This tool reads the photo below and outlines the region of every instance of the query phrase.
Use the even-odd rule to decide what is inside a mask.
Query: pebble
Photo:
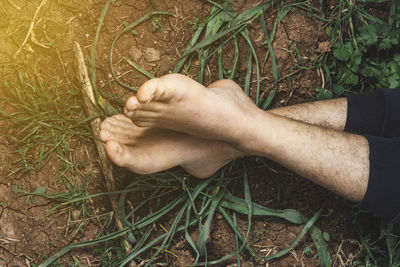
[[[147,48],[145,53],[145,57],[146,61],[151,62],[155,62],[160,60],[160,52],[157,50],[153,48]]]
[[[133,46],[130,49],[129,53],[133,60],[137,62],[138,61],[142,58],[143,54],[142,53],[137,47]]]

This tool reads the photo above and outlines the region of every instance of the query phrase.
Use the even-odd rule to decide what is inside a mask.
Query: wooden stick
[[[94,108],[96,102],[95,99],[91,82],[90,81],[86,65],[85,64],[83,53],[79,44],[80,43],[75,42],[74,51],[75,49],[76,62],[76,66],[79,78],[82,85],[82,92],[86,111],[89,116],[96,116],[97,114]],[[95,139],[95,143],[98,153],[100,162],[100,166],[103,173],[105,179],[106,189],[110,192],[115,191],[116,187],[112,172],[113,166],[109,159],[107,158],[104,144],[100,141],[99,137],[100,127],[101,122],[100,118],[96,118],[91,121],[91,126]],[[111,194],[110,199],[112,208],[114,212],[114,216],[118,229],[121,230],[124,228],[118,213],[118,208],[116,196],[112,195]],[[129,253],[132,247],[128,240],[125,239],[123,240],[126,253]],[[130,266],[135,266],[134,261],[132,261]]]

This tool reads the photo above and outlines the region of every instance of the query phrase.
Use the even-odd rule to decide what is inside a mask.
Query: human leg
[[[346,124],[347,112],[347,97],[310,102],[281,107],[268,110],[268,112],[295,120],[310,124],[324,127],[339,130],[344,130]],[[219,80],[209,85],[208,88],[221,88],[241,90],[238,84],[230,80]]]
[[[367,139],[362,136],[346,133],[293,120],[257,108],[245,94],[239,89],[228,90],[223,88],[213,88],[207,89],[187,78],[175,74],[166,76],[146,83],[140,88],[137,97],[129,100],[125,111],[127,115],[132,117],[135,124],[142,126],[155,126],[183,132],[199,137],[203,137],[227,142],[244,153],[269,157],[297,172],[307,178],[355,202],[360,201],[364,196],[368,182],[369,166],[369,148]]]
[[[101,140],[106,143],[106,151],[108,155],[113,162],[120,166],[124,166],[137,173],[145,174],[156,172],[180,165],[190,173],[199,178],[204,178],[213,174],[216,170],[230,161],[245,154],[234,149],[226,143],[206,140],[196,138],[180,133],[163,129],[152,129],[137,127],[126,117],[122,115],[118,115],[104,120],[100,134]],[[322,101],[325,103],[307,103],[289,107],[275,109],[270,112],[299,120],[305,120],[309,123],[324,125],[328,123],[333,127],[339,127],[345,123],[333,117],[342,117],[346,107],[344,101]],[[208,88],[225,88],[226,90],[241,89],[236,83],[230,80],[220,80],[209,85]],[[186,155],[188,151],[192,151],[190,155]],[[337,124],[329,123],[333,121]]]

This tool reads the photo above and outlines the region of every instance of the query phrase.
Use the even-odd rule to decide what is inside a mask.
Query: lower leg
[[[268,157],[282,164],[308,179],[337,193],[348,199],[356,202],[361,200],[366,191],[369,174],[369,147],[368,142],[364,137],[343,132],[346,123],[347,111],[347,98],[312,102],[274,109],[264,112],[261,119],[269,121],[261,124],[266,126],[264,131],[258,131],[264,135],[254,146],[255,150],[251,154],[255,154]],[[231,89],[237,84],[227,80],[222,80],[208,86]],[[253,128],[260,129],[259,125]]]
[[[262,126],[247,139],[253,142],[245,145],[248,149],[248,153],[267,157],[285,166],[306,178],[336,193],[351,201],[357,202],[361,200],[366,192],[369,176],[369,143],[365,137],[335,130],[308,124],[290,119],[266,112],[258,114],[257,124]]]
[[[343,131],[346,123],[347,111],[347,98],[338,98],[336,99],[332,99],[298,104],[268,110],[268,112],[295,120],[310,124]],[[234,82],[230,80],[219,80],[209,85],[208,88],[225,88],[228,90],[232,90],[232,88],[236,87],[240,90],[242,89]]]
[[[334,101],[322,102],[310,105],[306,104],[293,108],[286,108],[279,111],[266,112],[256,107],[237,85],[229,89],[221,86],[222,80],[216,83],[208,90],[190,79],[181,75],[168,75],[159,79],[153,80],[143,85],[139,90],[137,99],[128,100],[126,108],[126,114],[133,117],[134,122],[143,125],[163,127],[210,139],[215,139],[227,142],[244,153],[268,157],[291,169],[309,179],[335,192],[352,201],[360,201],[365,194],[369,175],[369,143],[364,137],[342,132],[335,129],[343,130],[346,119],[347,103],[344,99]],[[320,115],[320,109],[326,106],[328,111],[321,113],[330,115],[334,114],[334,120]],[[305,123],[293,119],[304,119]],[[325,127],[308,124],[314,123]],[[292,119],[281,116],[285,114]],[[334,129],[325,128],[331,125]]]

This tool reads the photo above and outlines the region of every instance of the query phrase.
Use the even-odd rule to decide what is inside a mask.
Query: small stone
[[[160,60],[160,52],[157,50],[153,48],[147,48],[145,53],[145,57],[146,61],[151,62],[155,62]]]
[[[325,41],[327,42],[320,42],[318,43],[318,47],[317,51],[318,51],[322,53],[326,53],[331,51],[331,46],[329,41]]]
[[[143,54],[137,47],[133,46],[130,49],[129,53],[132,58],[134,61],[138,61],[142,58]]]
[[[72,216],[74,220],[75,218],[75,220],[79,218],[81,214],[81,211],[79,210],[73,210]]]

